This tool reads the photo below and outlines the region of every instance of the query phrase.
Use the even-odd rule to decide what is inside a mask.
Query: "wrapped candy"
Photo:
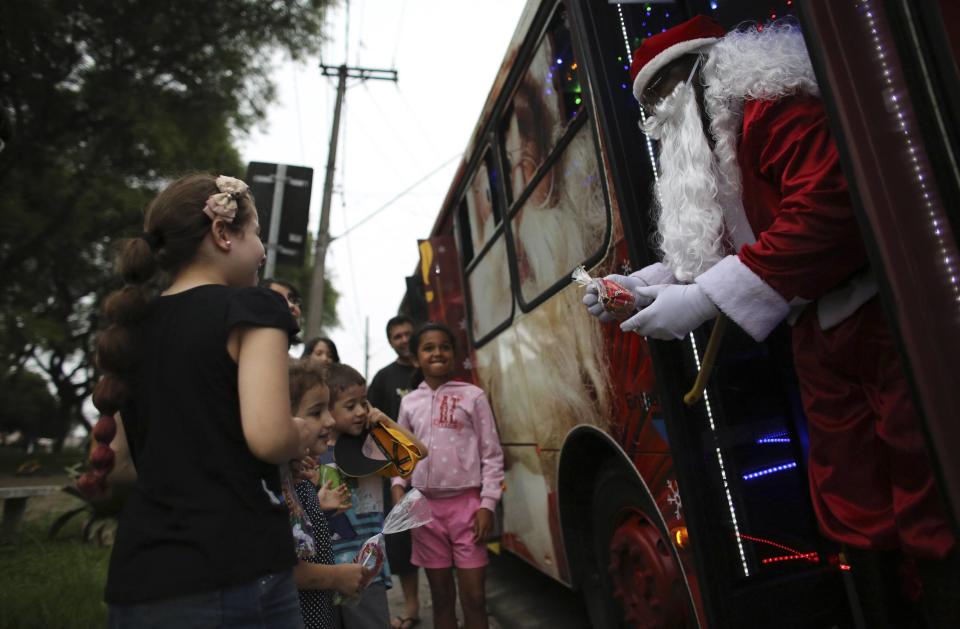
[[[379,533],[366,541],[358,552],[355,562],[359,564],[363,569],[365,576],[364,587],[380,572],[385,558],[385,544],[383,534]]]
[[[592,278],[583,265],[575,269],[572,275],[572,279],[582,286],[596,286],[598,299],[604,310],[618,320],[624,320],[633,315],[636,311],[635,297],[628,289],[613,281],[603,278]]]
[[[361,589],[365,588],[379,574],[383,564],[385,553],[384,533],[391,534],[422,526],[432,521],[432,514],[428,503],[419,490],[413,489],[405,495],[403,499],[394,506],[386,517],[382,533],[377,534],[367,540],[358,552],[354,561],[363,567],[364,579]],[[338,593],[334,596],[334,604],[352,607],[359,603],[360,597],[346,597]]]

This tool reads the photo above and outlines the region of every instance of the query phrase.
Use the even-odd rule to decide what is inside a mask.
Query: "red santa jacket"
[[[867,287],[847,284],[869,266],[837,151],[821,100],[806,94],[769,101],[746,100],[737,156],[741,172],[744,211],[757,241],[743,245],[737,255],[727,257],[695,280],[719,308],[760,341],[788,314],[790,305],[823,299],[828,307],[841,314],[829,313],[824,317],[834,322],[850,313],[876,291],[872,284]]]

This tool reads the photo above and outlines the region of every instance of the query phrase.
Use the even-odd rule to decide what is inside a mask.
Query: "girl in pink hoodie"
[[[485,543],[492,528],[495,508],[500,498],[503,478],[503,456],[491,408],[483,390],[471,384],[452,380],[455,364],[455,342],[453,333],[443,324],[427,323],[411,337],[410,348],[414,363],[423,377],[423,383],[402,398],[398,420],[400,425],[411,430],[429,449],[430,455],[415,468],[412,477],[413,486],[420,490],[429,502],[434,518],[432,522],[411,531],[413,540],[412,563],[425,569],[430,586],[434,609],[434,622],[436,629],[456,629],[455,615],[456,593],[452,568],[457,567],[457,581],[466,629],[484,629],[488,628],[485,600],[485,567],[488,561]],[[393,480],[395,501],[400,499],[405,481],[398,478]]]

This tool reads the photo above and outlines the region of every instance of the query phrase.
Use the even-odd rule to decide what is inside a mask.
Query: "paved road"
[[[492,555],[487,580],[487,603],[491,629],[589,629],[590,625],[581,596],[540,573],[521,560],[509,554],[505,553],[499,556]],[[428,584],[425,575],[421,570],[420,578],[421,622],[416,629],[433,629],[432,614]],[[399,581],[395,579],[395,587],[389,591],[388,596],[393,616],[403,610],[403,599]]]

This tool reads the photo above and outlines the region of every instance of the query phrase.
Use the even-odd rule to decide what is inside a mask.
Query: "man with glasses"
[[[891,330],[885,321],[817,84],[799,27],[788,21],[748,27],[727,34],[714,20],[700,16],[643,41],[633,57],[634,94],[642,107],[641,129],[659,144],[659,178],[656,203],[657,237],[663,260],[628,277],[607,276],[632,290],[639,312],[621,324],[622,329],[658,339],[680,339],[721,312],[760,342],[785,318],[792,322],[794,359],[809,430],[809,474],[812,499],[821,529],[829,537],[844,544],[869,627],[906,626],[914,615],[901,590],[899,572],[904,556],[916,561],[924,584],[924,604],[931,626],[960,626],[960,573],[954,537],[935,487],[916,413]],[[583,299],[592,314],[608,319],[593,293]]]

